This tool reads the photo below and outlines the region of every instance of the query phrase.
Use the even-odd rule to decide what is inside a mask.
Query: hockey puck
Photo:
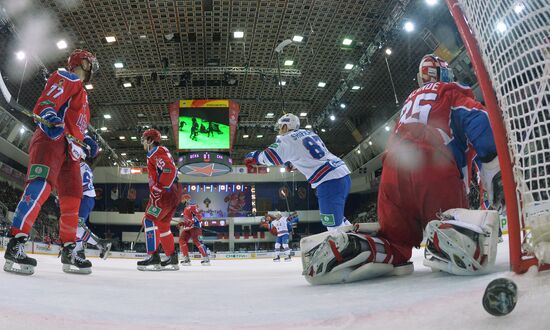
[[[492,315],[497,316],[501,316],[509,314],[514,308],[517,302],[517,285],[512,281],[505,278],[498,278],[489,283],[484,293],[482,302],[485,310]]]

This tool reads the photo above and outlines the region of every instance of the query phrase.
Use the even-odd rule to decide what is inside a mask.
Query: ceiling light
[[[137,116],[138,118],[142,118],[146,117],[145,114],[141,113],[138,113]]]
[[[348,46],[352,44],[353,40],[348,38],[344,38],[342,42],[343,45]]]
[[[302,112],[298,115],[301,117],[306,117],[307,115],[307,113],[303,112]]]
[[[125,136],[119,136],[120,141],[121,140],[125,140]]]
[[[410,32],[414,31],[415,28],[414,23],[410,22],[411,21],[407,21],[406,23],[405,21],[403,28],[405,31],[410,33]]]
[[[286,81],[280,81],[279,85],[284,86],[286,85]]]
[[[132,84],[130,82],[126,82],[122,84],[124,85],[123,86],[126,88],[132,87]]]
[[[112,43],[116,41],[116,37],[112,36],[106,36],[105,38],[108,43]]]
[[[126,156],[128,154],[124,153],[119,154],[122,156]]]
[[[337,118],[333,115],[330,115],[330,120],[333,121]]]
[[[313,126],[309,124],[304,127],[307,129],[311,129],[312,127]]]
[[[66,44],[65,40],[62,40],[58,41],[56,45],[57,45],[58,49],[63,49],[67,48],[67,42]]]
[[[114,161],[113,166],[117,166],[117,162],[115,162]]]
[[[390,48],[386,48],[385,52],[387,56],[388,55],[391,55],[392,54],[392,50]]]
[[[168,136],[166,135],[161,135],[161,139],[166,140],[168,139]]]
[[[426,4],[430,6],[435,6],[433,5],[437,4],[438,0],[425,0]]]
[[[357,155],[358,154],[362,153],[361,152],[360,149],[356,150]]]
[[[100,130],[103,131],[107,131],[107,127],[101,127]]]
[[[25,59],[26,55],[25,52],[21,51],[17,51],[19,52],[15,52],[17,53],[15,54],[17,59],[20,60],[21,60]]]
[[[133,141],[137,140],[137,137],[136,136],[131,136],[131,140],[135,140]]]
[[[117,63],[114,63],[114,67],[118,69],[120,69],[124,67],[123,63],[119,62],[115,62]]]
[[[340,108],[345,109],[346,108],[346,104],[344,103],[340,103]]]
[[[524,4],[520,2],[521,3],[517,3],[514,7],[514,11],[516,14],[520,14],[523,10],[525,8]]]
[[[372,142],[372,141],[369,141],[368,143],[371,147],[373,143]]]
[[[85,87],[87,90],[92,90],[94,88],[92,84],[86,84]]]
[[[325,132],[327,131],[323,128],[322,127],[321,132]]]
[[[320,82],[317,84],[319,85],[317,86],[322,88],[326,86],[326,82]]]
[[[273,118],[274,117],[274,113],[267,113],[265,117],[266,118]]]
[[[505,23],[501,22],[498,22],[496,26],[497,31],[502,33],[506,31],[507,27]]]
[[[284,173],[286,171],[285,167],[280,167],[282,168],[279,168],[280,173]]]
[[[292,40],[295,42],[302,42],[304,37],[299,35],[295,35]]]
[[[386,131],[390,131],[390,126],[386,125],[385,128]]]
[[[110,114],[105,114],[102,116],[106,119],[111,119],[112,118]]]
[[[249,138],[249,136],[250,135],[246,134],[242,136],[244,139]]]
[[[292,66],[294,62],[293,60],[286,60],[284,63],[285,66]]]
[[[349,64],[349,63],[345,65],[344,69],[349,70],[351,70],[354,66],[353,64]]]
[[[354,90],[359,90],[361,87],[358,85],[354,85],[354,87],[353,85],[351,89]]]
[[[264,135],[260,134],[255,137],[259,138],[263,138],[263,136]]]
[[[242,31],[235,31],[233,35],[235,39],[239,39],[244,37],[244,32]]]
[[[23,127],[21,127],[19,131],[20,131],[21,135],[22,134],[25,132],[25,128]]]
[[[140,35],[139,38],[141,39],[145,39],[148,37],[145,35]]]

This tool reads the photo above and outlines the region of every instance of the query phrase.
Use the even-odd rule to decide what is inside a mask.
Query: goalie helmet
[[[75,49],[70,55],[67,61],[67,69],[72,72],[74,72],[74,68],[81,67],[83,59],[87,59],[91,66],[91,70],[87,71],[89,75],[86,80],[87,81],[91,80],[93,74],[99,70],[99,64],[95,56],[91,52],[81,49]]]
[[[420,62],[417,78],[419,86],[422,87],[428,83],[441,82],[451,82],[455,79],[452,71],[447,62],[433,54],[429,54],[424,56]]]
[[[141,142],[143,144],[148,140],[152,140],[150,141],[160,143],[161,139],[161,134],[158,130],[151,128],[152,129],[148,129],[142,133]]]
[[[296,130],[300,128],[300,120],[296,115],[289,113],[288,113],[279,118],[276,126],[277,130],[279,130],[285,125],[287,125],[288,131]]]

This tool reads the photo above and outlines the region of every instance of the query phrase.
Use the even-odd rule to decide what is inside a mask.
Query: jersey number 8
[[[318,142],[322,143],[319,137],[315,136],[313,137],[307,137],[302,140],[304,146],[309,152],[312,157],[316,159],[320,159],[325,156],[325,151],[323,150],[323,146],[320,145],[316,142]]]

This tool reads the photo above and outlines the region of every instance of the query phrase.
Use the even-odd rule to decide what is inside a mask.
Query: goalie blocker
[[[383,276],[408,275],[414,270],[412,262],[393,264],[394,260],[391,243],[384,238],[376,235],[379,229],[378,223],[362,223],[343,227],[340,232],[326,232],[304,238],[300,242],[302,253],[303,274],[308,282],[314,285],[344,283],[359,281]],[[457,275],[475,275],[489,272],[494,264],[499,232],[499,220],[497,211],[484,211],[461,209],[451,209],[441,214],[440,219],[431,221],[426,228],[427,242],[424,264],[433,270],[442,271]]]

